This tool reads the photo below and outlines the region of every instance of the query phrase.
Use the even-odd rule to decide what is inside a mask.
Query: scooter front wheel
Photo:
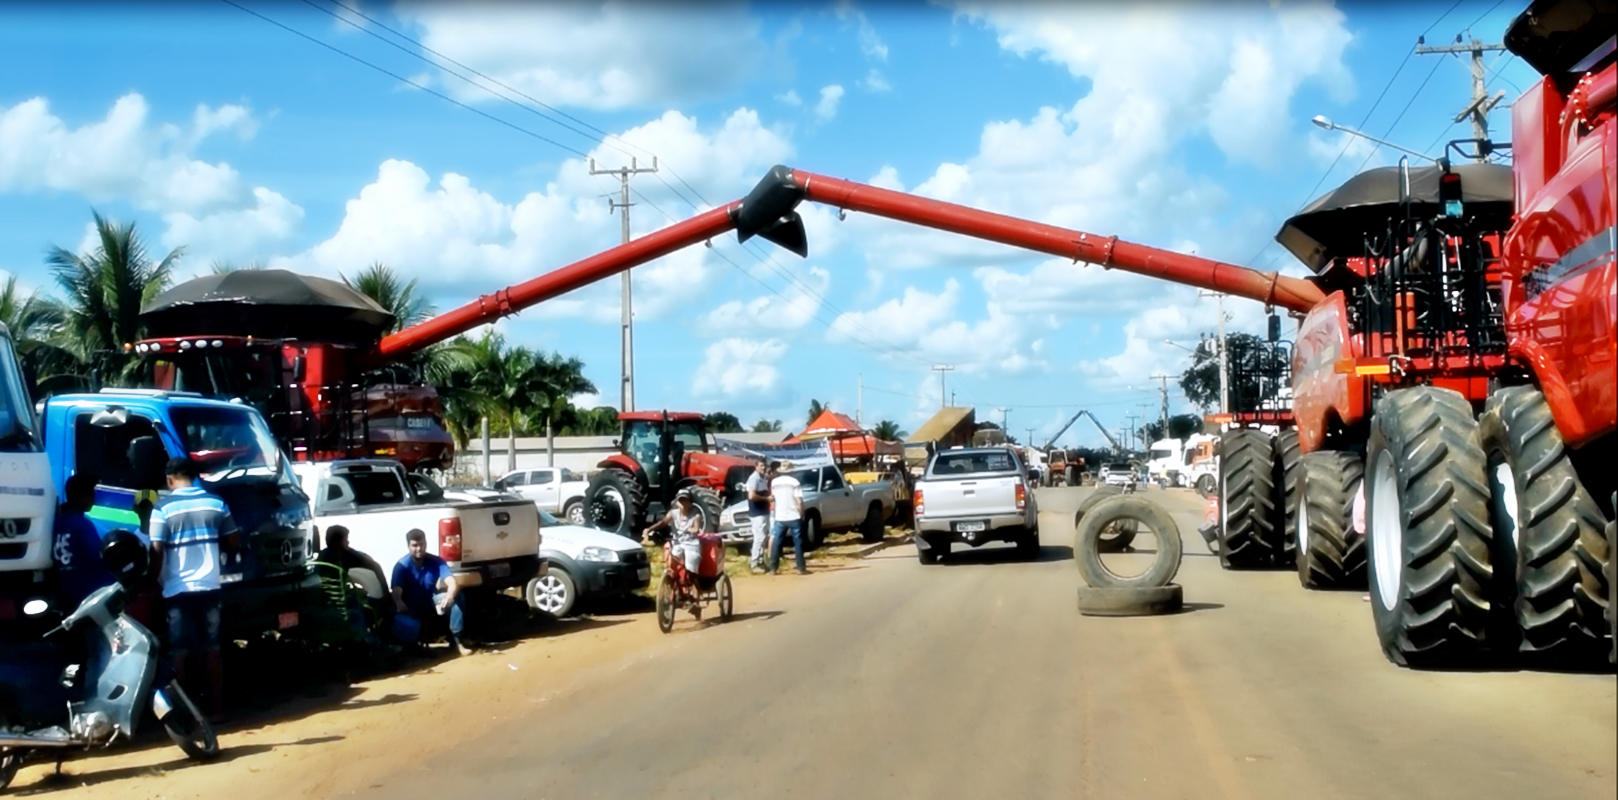
[[[160,720],[171,739],[193,760],[208,760],[218,755],[219,751],[216,734],[211,725],[176,681],[171,681],[160,693],[160,697],[154,699],[154,706],[160,710],[166,705],[169,711],[160,715]]]

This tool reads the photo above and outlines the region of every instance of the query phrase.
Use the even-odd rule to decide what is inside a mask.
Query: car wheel
[[[525,594],[530,607],[553,618],[559,619],[569,615],[576,603],[577,593],[574,581],[566,571],[552,567],[546,574],[530,580]]]
[[[565,520],[571,525],[580,526],[584,526],[586,523],[584,511],[584,504],[582,499],[576,499],[568,502],[564,510]]]

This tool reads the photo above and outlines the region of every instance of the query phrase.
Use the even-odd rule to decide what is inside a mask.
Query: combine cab
[[[600,471],[591,479],[584,506],[588,525],[638,538],[646,526],[666,512],[679,489],[691,488],[706,531],[717,531],[721,510],[744,492],[743,486],[755,467],[754,461],[716,454],[703,415],[690,412],[646,411],[619,414],[623,427],[619,441],[620,453],[598,464]]]

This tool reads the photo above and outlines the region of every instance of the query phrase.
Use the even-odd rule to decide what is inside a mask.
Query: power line
[[[308,41],[388,76],[501,125],[581,157],[588,157],[588,154],[511,122],[478,109],[422,84],[306,34],[230,0],[220,0],[224,3]]]
[[[1391,124],[1381,138],[1387,139],[1417,99],[1441,66],[1443,62],[1439,60],[1434,62],[1434,67],[1429,73]],[[1377,150],[1373,149],[1362,162],[1359,168],[1356,172],[1364,170],[1369,161],[1374,157]]]

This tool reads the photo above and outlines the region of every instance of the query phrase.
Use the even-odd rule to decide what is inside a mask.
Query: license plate
[[[977,532],[986,530],[987,523],[983,522],[960,522],[955,524],[957,532]]]
[[[297,611],[281,612],[278,617],[278,630],[286,630],[294,627],[299,624],[299,615]]]
[[[650,567],[643,567],[638,570],[637,575],[638,580],[645,581],[649,580],[650,576]]]
[[[503,578],[509,576],[510,572],[510,565],[505,563],[497,563],[489,566],[489,573],[491,578]]]

